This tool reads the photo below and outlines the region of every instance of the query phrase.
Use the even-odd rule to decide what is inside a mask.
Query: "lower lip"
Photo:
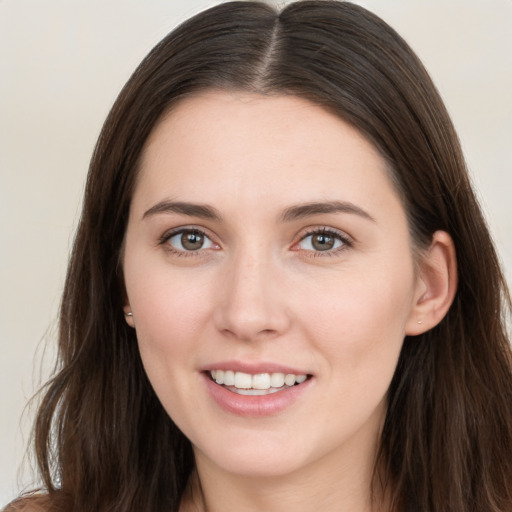
[[[259,417],[275,415],[289,407],[311,386],[312,378],[308,378],[305,382],[290,387],[280,391],[264,395],[241,395],[231,391],[216,383],[206,374],[204,374],[207,389],[214,401],[223,409],[228,412],[239,416],[252,417]]]

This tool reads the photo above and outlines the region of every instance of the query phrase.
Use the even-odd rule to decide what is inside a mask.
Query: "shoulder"
[[[32,496],[22,497],[17,499],[6,506],[6,508],[2,509],[2,512],[50,512],[51,508],[49,498],[45,495],[34,495]]]

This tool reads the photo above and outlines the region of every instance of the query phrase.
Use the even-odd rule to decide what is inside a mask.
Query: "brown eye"
[[[201,249],[204,243],[204,235],[198,232],[185,232],[181,234],[181,243],[184,249],[193,251]]]
[[[321,234],[316,234],[312,236],[311,243],[313,248],[318,251],[324,251],[332,249],[334,246],[336,241],[334,237],[327,234],[319,233]]]
[[[325,252],[326,253],[334,253],[338,249],[351,246],[349,239],[337,232],[329,230],[323,230],[311,233],[303,237],[297,246],[299,249],[315,253]]]
[[[206,234],[196,229],[186,229],[179,231],[167,238],[166,243],[170,245],[176,252],[197,252],[206,249],[215,248],[216,246]]]

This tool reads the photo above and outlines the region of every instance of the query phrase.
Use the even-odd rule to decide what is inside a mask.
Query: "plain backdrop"
[[[104,119],[118,92],[141,59],[172,27],[202,9],[220,2],[197,0],[0,0],[0,506],[33,482],[30,467],[22,462],[33,415],[30,408],[21,417],[26,402],[51,369],[56,329],[55,321],[67,259],[80,209],[81,195],[91,152]],[[357,2],[380,15],[404,36],[426,64],[446,102],[460,136],[479,195],[505,265],[508,281],[512,281],[512,230],[510,226],[512,177],[512,0],[370,0]]]

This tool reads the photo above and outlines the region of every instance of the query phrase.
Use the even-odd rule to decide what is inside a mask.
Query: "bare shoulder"
[[[19,498],[7,505],[6,508],[2,509],[2,512],[48,512],[51,510],[49,498],[45,495],[34,495],[30,496]]]

